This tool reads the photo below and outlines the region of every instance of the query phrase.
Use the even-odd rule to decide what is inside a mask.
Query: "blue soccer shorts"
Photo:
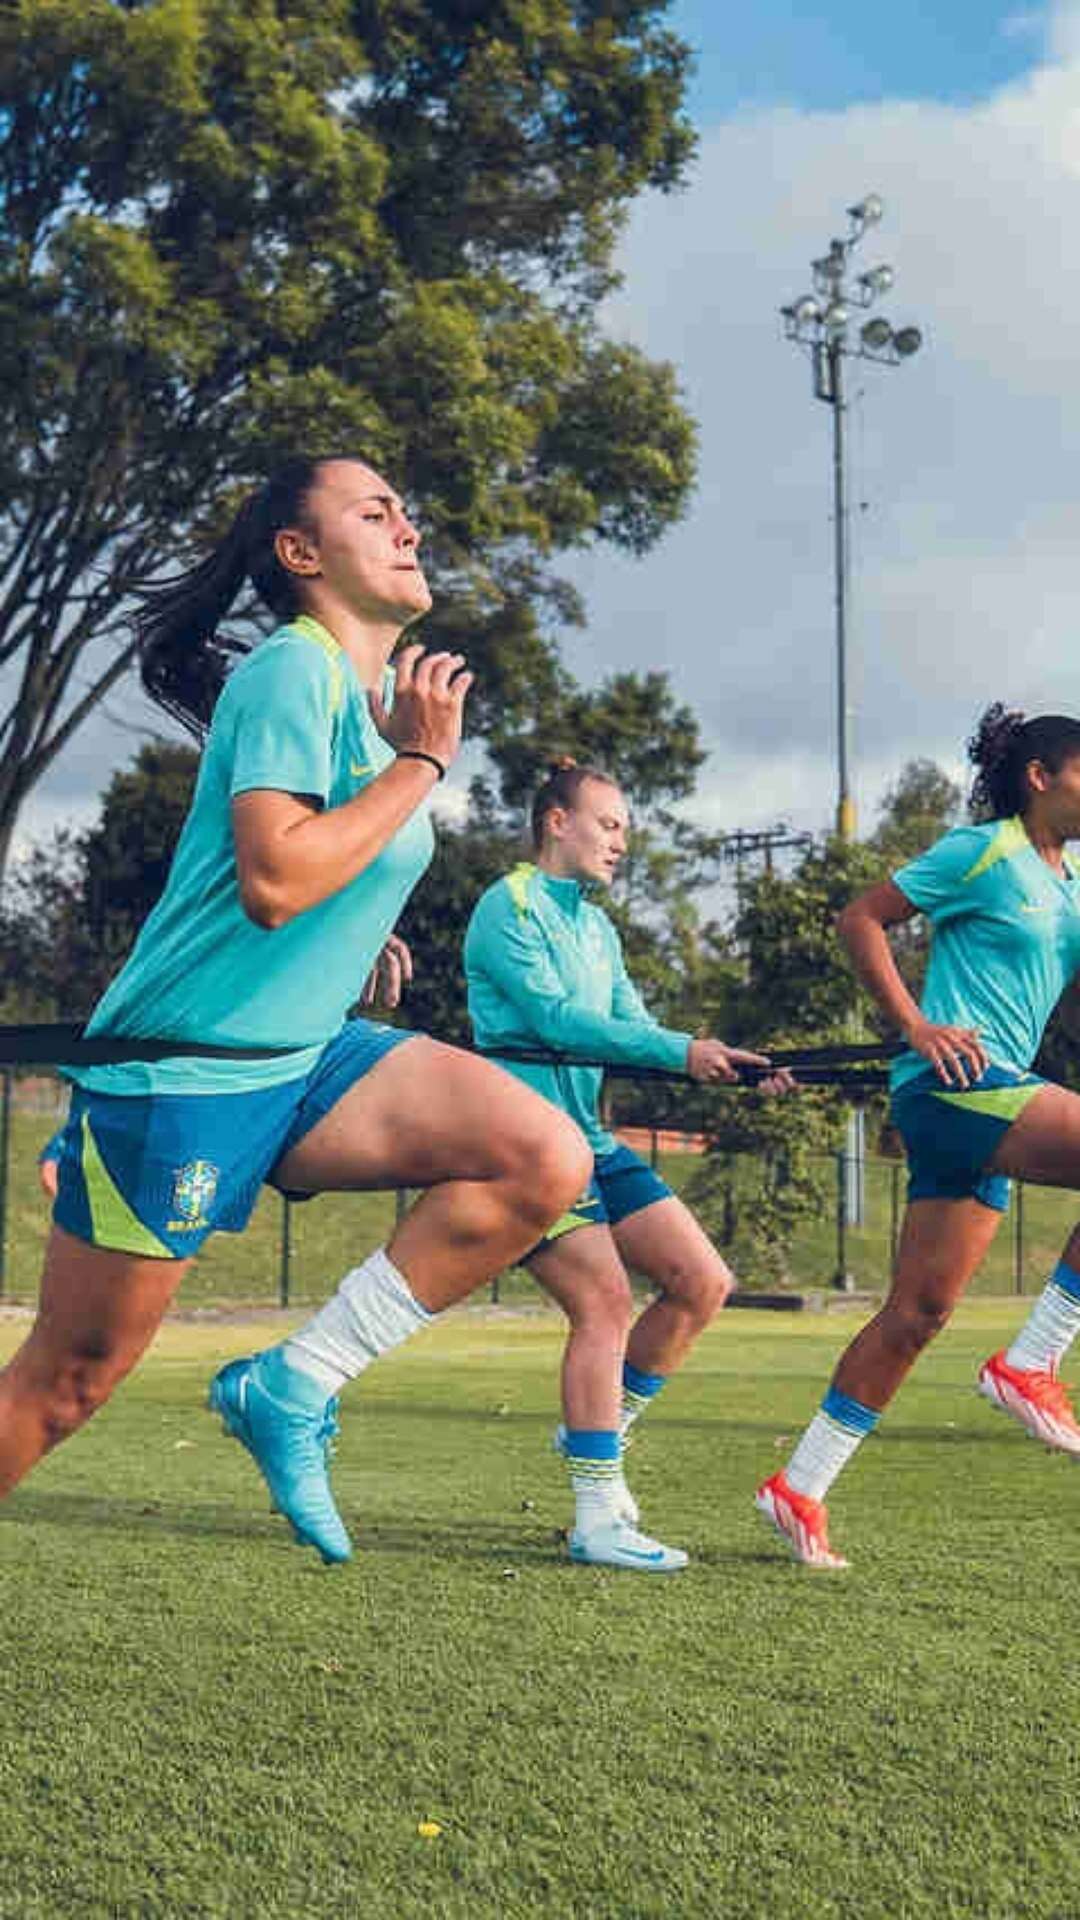
[[[1037,1075],[1018,1069],[990,1065],[976,1082],[965,1089],[946,1086],[931,1067],[903,1083],[892,1095],[891,1117],[905,1144],[909,1169],[908,1200],[974,1197],[997,1211],[1008,1211],[1011,1182],[1003,1175],[993,1171],[988,1164],[1001,1138],[1035,1095],[1048,1083]]]
[[[552,1227],[532,1252],[540,1251],[581,1227],[593,1225],[614,1225],[660,1200],[673,1197],[671,1187],[629,1147],[619,1146],[595,1158],[593,1174],[584,1193]]]
[[[61,1136],[54,1222],[73,1236],[93,1245],[142,1256],[181,1259],[194,1255],[212,1231],[240,1232],[246,1227],[263,1182],[274,1184],[273,1167],[329,1112],[339,1099],[390,1051],[414,1035],[357,1018],[349,1021],[326,1045],[309,1073],[276,1086],[234,1093],[105,1095],[74,1087],[69,1118]]]

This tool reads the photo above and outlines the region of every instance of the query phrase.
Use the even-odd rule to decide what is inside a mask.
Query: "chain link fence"
[[[389,1237],[409,1198],[403,1193],[326,1195],[294,1204],[265,1188],[244,1235],[215,1234],[186,1276],[177,1303],[182,1310],[305,1305],[323,1300],[343,1274]],[[50,1205],[39,1180],[38,1156],[66,1113],[67,1085],[58,1075],[7,1071],[0,1075],[0,1300],[27,1304],[36,1296]],[[862,1221],[848,1219],[850,1183],[839,1154],[831,1166],[822,1161],[823,1189],[830,1197],[820,1217],[802,1224],[789,1247],[785,1285],[795,1292],[829,1290],[844,1272],[859,1291],[883,1292],[893,1263],[904,1205],[905,1173],[902,1161],[866,1156]],[[1037,1293],[1052,1268],[1076,1219],[1076,1200],[1070,1192],[1017,1184],[1011,1209],[970,1291],[986,1295]],[[632,1144],[652,1161],[677,1192],[694,1169],[701,1143],[693,1136],[673,1134],[666,1125],[633,1129]],[[514,1272],[492,1283],[491,1296],[506,1303],[536,1298],[530,1277]],[[752,1258],[743,1253],[737,1274],[740,1287],[775,1286],[774,1276],[752,1271]]]

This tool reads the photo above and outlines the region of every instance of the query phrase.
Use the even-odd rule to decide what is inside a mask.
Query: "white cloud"
[[[883,310],[924,327],[925,353],[897,369],[853,365],[850,430],[856,522],[853,596],[858,786],[864,812],[908,757],[924,753],[955,764],[978,708],[997,696],[1034,709],[1080,711],[1080,335],[1080,56],[1070,65],[1066,28],[1080,7],[1056,12],[1057,60],[974,107],[904,101],[811,115],[790,109],[739,115],[706,135],[693,187],[680,198],[643,207],[627,239],[625,288],[612,308],[612,327],[677,365],[702,428],[702,483],[692,516],[648,561],[634,565],[596,553],[582,570],[595,624],[575,650],[577,664],[669,663],[679,692],[697,705],[713,749],[704,804],[713,816],[721,796],[732,823],[753,824],[777,810],[817,824],[831,813],[834,787],[832,602],[828,410],[812,398],[808,366],[782,338],[776,309],[807,288],[810,258],[823,251],[853,198],[873,188],[886,200],[886,221],[863,246],[867,263],[888,258],[898,277]]]

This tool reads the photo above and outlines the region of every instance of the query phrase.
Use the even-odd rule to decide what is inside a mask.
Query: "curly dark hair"
[[[996,701],[984,711],[967,746],[967,756],[977,770],[969,801],[970,812],[977,819],[1005,818],[1024,812],[1031,797],[1026,769],[1032,761],[1039,761],[1050,773],[1057,774],[1067,758],[1080,753],[1080,720],[1061,715],[1041,715],[1028,720],[1023,713]]]

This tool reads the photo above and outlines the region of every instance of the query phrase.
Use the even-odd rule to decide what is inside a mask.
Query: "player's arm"
[[[512,1009],[516,1026],[529,1036],[529,1044],[580,1059],[621,1064],[641,1064],[684,1072],[690,1037],[654,1026],[594,1013],[572,1001],[550,958],[545,942],[532,915],[518,913],[505,886],[492,889],[475,912],[467,943],[467,964],[474,973],[483,974]]]
[[[892,879],[880,882],[848,905],[837,918],[837,930],[851,958],[857,976],[892,1026],[898,1029],[912,1049],[932,1064],[942,1082],[967,1086],[969,1069],[977,1078],[988,1065],[988,1057],[976,1030],[930,1022],[925,1018],[901,976],[888,941],[887,929],[911,918],[919,909]]]
[[[533,916],[518,914],[504,891],[494,890],[478,909],[470,935],[470,953],[514,1010],[516,1020],[537,1046],[568,1057],[608,1064],[659,1068],[688,1073],[700,1081],[735,1081],[740,1063],[766,1064],[764,1057],[659,1026],[642,1007],[642,1018],[600,1014],[573,1003],[551,960]]]
[[[396,665],[394,704],[388,713],[377,695],[369,695],[376,726],[400,755],[425,754],[431,759],[400,757],[341,807],[320,806],[320,787],[298,789],[250,784],[233,795],[232,816],[240,897],[246,914],[259,925],[272,931],[347,886],[379,855],[427,796],[460,747],[464,702],[472,681],[459,654],[424,655],[420,647],[409,647]]]
[[[703,1082],[719,1081],[731,1083],[738,1080],[741,1065],[767,1065],[767,1056],[730,1046],[716,1039],[706,1037],[691,1040],[686,1053],[685,1069],[692,1079]],[[614,973],[612,1001],[613,1017],[633,1023],[638,1027],[663,1031],[647,1007],[627,971],[619,937],[610,921]],[[761,1083],[764,1091],[778,1093],[792,1091],[795,1085],[793,1075],[782,1069]]]

